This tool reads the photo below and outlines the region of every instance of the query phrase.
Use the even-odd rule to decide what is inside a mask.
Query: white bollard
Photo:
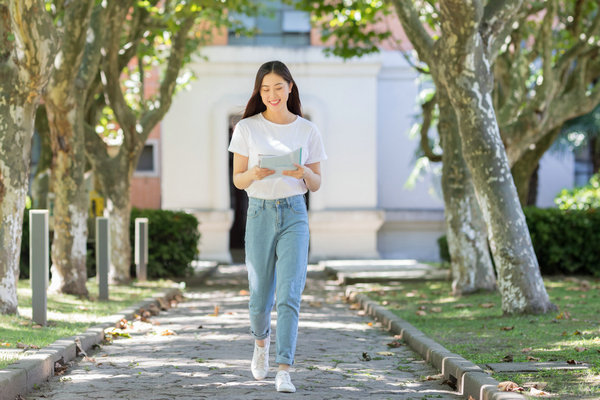
[[[35,323],[44,326],[47,324],[47,294],[49,275],[49,235],[48,231],[49,221],[49,214],[48,210],[29,210],[30,250],[30,280],[32,292],[32,318]]]
[[[105,217],[96,217],[96,275],[99,287],[99,300],[109,300],[108,277],[108,273],[110,262],[110,239],[109,218]]]
[[[146,281],[147,279],[148,246],[148,218],[135,218],[135,255],[136,273],[138,281]]]

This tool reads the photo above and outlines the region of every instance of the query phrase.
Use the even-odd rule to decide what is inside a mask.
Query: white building
[[[305,115],[317,124],[322,134],[329,159],[322,163],[323,177],[322,188],[309,196],[309,214],[311,235],[310,260],[329,258],[414,258],[434,261],[439,259],[436,239],[444,233],[443,203],[439,189],[439,178],[431,174],[410,189],[404,187],[413,168],[418,141],[409,139],[408,133],[417,116],[416,97],[419,91],[415,72],[398,52],[385,51],[380,54],[346,62],[323,54],[322,47],[310,45],[311,35],[307,20],[298,12],[283,8],[278,15],[280,26],[270,36],[241,40],[254,43],[241,45],[229,44],[208,47],[202,52],[209,60],[197,60],[192,66],[198,79],[191,84],[190,90],[178,93],[162,125],[161,146],[161,208],[190,211],[198,217],[202,236],[199,246],[201,259],[231,261],[231,247],[241,247],[239,228],[243,226],[245,202],[230,181],[230,156],[227,149],[233,124],[242,113],[252,91],[256,72],[261,63],[275,59],[283,61],[290,68],[299,89]],[[559,189],[573,186],[574,162],[571,155],[558,157],[548,154],[541,161],[538,203],[549,207]],[[287,41],[301,45],[281,45]],[[279,41],[280,45],[263,45]],[[230,243],[232,226],[235,232]]]

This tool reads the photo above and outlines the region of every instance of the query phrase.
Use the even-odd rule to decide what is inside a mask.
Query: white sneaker
[[[290,376],[287,371],[282,370],[277,373],[275,380],[276,390],[279,392],[294,393],[296,390],[295,386],[292,384]]]
[[[261,380],[265,379],[268,373],[269,365],[269,347],[270,341],[267,337],[264,347],[260,347],[255,343],[253,356],[251,364],[251,370],[253,375],[256,380]]]

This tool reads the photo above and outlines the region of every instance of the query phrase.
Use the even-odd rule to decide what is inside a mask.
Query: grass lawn
[[[573,371],[546,370],[538,373],[504,374],[493,374],[494,378],[500,381],[510,380],[522,386],[530,386],[535,383],[545,391],[564,399],[600,398],[600,281],[589,278],[560,278],[545,278],[546,288],[552,302],[559,307],[559,311],[543,315],[503,316],[501,308],[501,299],[499,293],[480,293],[463,297],[452,297],[450,282],[407,282],[388,286],[368,285],[364,289],[372,299],[379,302],[398,315],[450,350],[477,364],[500,363],[507,357],[516,362],[538,361],[544,362],[573,360],[590,364],[589,370]]]
[[[87,286],[90,296],[89,300],[72,295],[55,294],[48,296],[47,305],[47,312],[48,326],[41,327],[32,323],[31,292],[29,280],[20,280],[18,284],[18,305],[19,315],[0,315],[0,368],[5,366],[17,360],[18,354],[2,352],[2,349],[14,349],[24,346],[35,346],[40,348],[48,345],[59,339],[81,333],[91,326],[103,322],[103,318],[116,313],[123,309],[135,304],[157,292],[173,286],[174,282],[165,280],[147,282],[128,285],[110,285],[109,290],[110,301],[98,301],[98,286],[94,277],[88,281]]]

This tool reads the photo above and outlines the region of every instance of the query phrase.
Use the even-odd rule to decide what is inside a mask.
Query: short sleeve
[[[228,150],[233,153],[237,153],[243,156],[249,157],[248,132],[243,123],[242,124],[240,120],[236,125],[234,129]]]
[[[308,146],[308,157],[306,160],[305,164],[310,164],[326,160],[327,158],[324,147],[321,135],[317,128],[313,127],[311,134],[310,139]]]

